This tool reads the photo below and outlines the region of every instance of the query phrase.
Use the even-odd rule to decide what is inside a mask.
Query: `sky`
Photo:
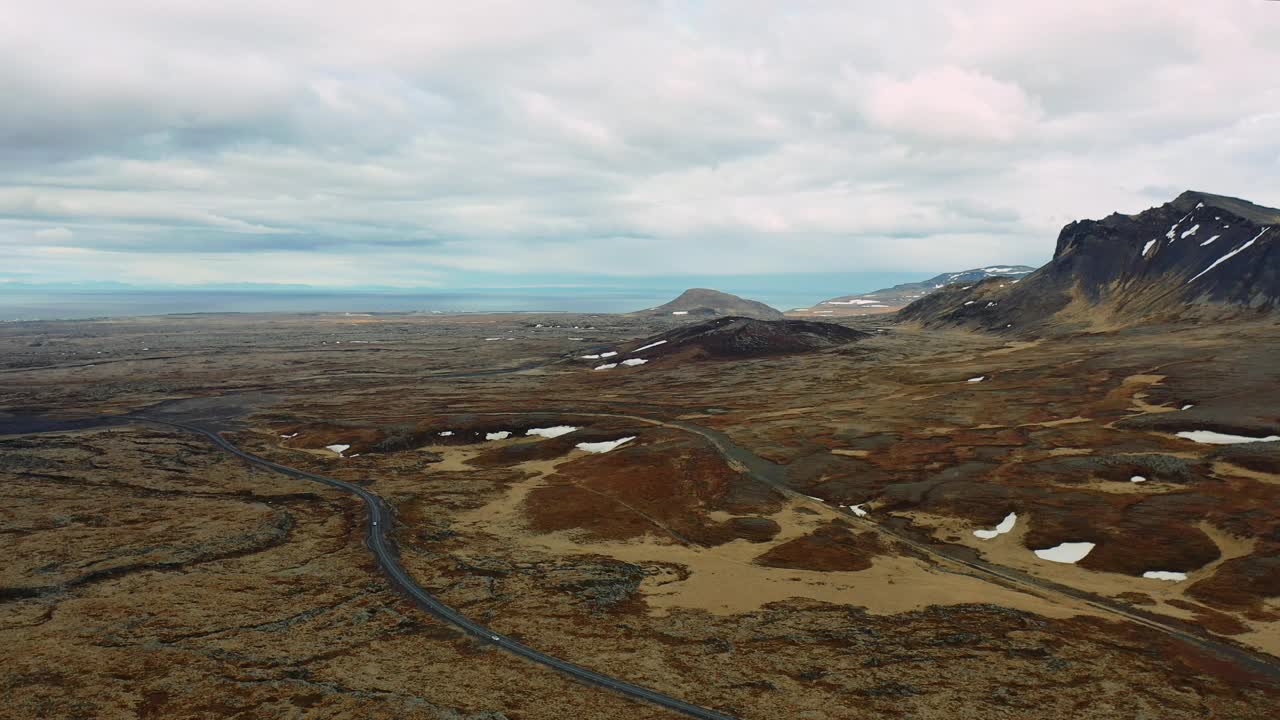
[[[1280,206],[1280,3],[1257,0],[1174,2],[1163,0],[807,2],[633,0],[628,2],[208,0],[0,0],[0,283],[111,281],[139,285],[277,283],[340,287],[568,286],[654,276],[770,275],[784,273],[935,273],[995,264],[1046,262],[1064,223],[1160,205],[1189,187]]]

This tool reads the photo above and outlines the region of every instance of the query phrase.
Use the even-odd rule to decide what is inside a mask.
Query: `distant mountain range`
[[[907,283],[866,293],[842,296],[826,300],[808,308],[798,308],[788,311],[788,315],[794,317],[819,317],[876,314],[894,312],[935,291],[952,284],[971,284],[993,277],[1020,278],[1033,272],[1035,268],[1023,265],[992,265],[986,267],[941,274],[921,282]]]
[[[1170,202],[1135,215],[1113,214],[1101,220],[1083,220],[1070,223],[1060,232],[1053,261],[1015,283],[990,279],[971,285],[950,285],[915,301],[900,312],[898,317],[932,327],[949,326],[1020,332],[1027,329],[1088,330],[1152,322],[1259,315],[1276,309],[1280,299],[1280,212],[1241,199],[1188,190]]]

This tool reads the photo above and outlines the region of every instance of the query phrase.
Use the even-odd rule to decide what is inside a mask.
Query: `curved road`
[[[286,476],[317,482],[358,496],[367,506],[369,521],[366,542],[380,567],[397,589],[412,600],[418,607],[436,617],[504,650],[587,683],[612,690],[621,694],[704,720],[737,720],[731,716],[678,699],[553,657],[496,632],[472,620],[441,601],[416,583],[403,568],[394,545],[388,538],[388,529],[392,524],[392,514],[381,497],[358,485],[276,463],[244,451],[215,432],[199,427],[150,418],[138,418],[202,435],[222,449],[251,463]]]

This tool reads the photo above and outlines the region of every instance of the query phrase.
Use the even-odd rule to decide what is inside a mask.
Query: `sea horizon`
[[[758,276],[746,278],[691,277],[621,285],[415,289],[355,289],[284,286],[248,288],[67,287],[26,285],[0,286],[0,321],[43,321],[209,313],[406,312],[471,313],[500,312],[620,313],[636,311],[668,302],[688,287],[709,287],[770,305],[782,311],[811,305],[841,295],[868,292],[900,283],[923,280],[937,273],[884,273]]]

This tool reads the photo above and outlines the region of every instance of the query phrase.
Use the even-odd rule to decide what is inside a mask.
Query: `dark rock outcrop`
[[[616,359],[635,357],[649,361],[677,355],[683,358],[705,359],[710,358],[738,358],[803,353],[835,347],[872,336],[868,333],[833,323],[796,320],[767,321],[741,317],[724,317],[678,328],[629,344]]]

